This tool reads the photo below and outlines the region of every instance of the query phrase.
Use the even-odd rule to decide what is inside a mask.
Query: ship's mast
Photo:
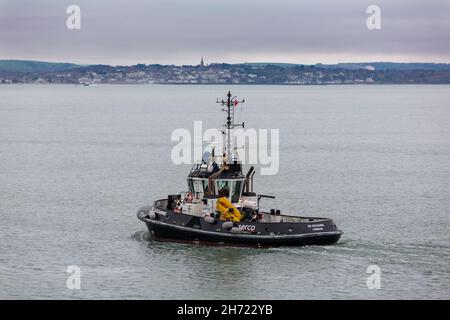
[[[224,126],[226,129],[226,148],[225,152],[224,159],[227,163],[231,163],[233,159],[233,152],[231,134],[233,129],[237,127],[244,127],[244,123],[240,124],[235,124],[234,119],[235,108],[238,103],[244,103],[245,101],[244,99],[238,100],[236,96],[232,98],[232,94],[229,90],[227,96],[227,101],[222,100],[220,103],[225,107],[221,110],[227,113],[227,120]]]

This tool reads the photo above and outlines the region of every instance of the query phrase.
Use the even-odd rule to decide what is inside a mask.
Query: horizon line
[[[242,64],[269,64],[302,65],[306,66],[323,65],[351,64],[359,64],[382,63],[388,63],[411,64],[445,64],[449,66],[450,62],[440,62],[418,61],[411,62],[386,60],[380,60],[378,61],[356,61],[350,62],[350,61],[330,63],[324,63],[320,62],[312,63],[300,63],[277,61],[278,62],[268,61],[240,62],[236,63],[222,62],[213,62],[205,64],[205,66],[219,64],[239,65]],[[41,60],[17,59],[6,58],[2,58],[0,61],[35,62],[51,63],[60,64],[70,64],[82,66],[104,65],[116,67],[124,66],[125,67],[129,67],[139,65],[151,65],[174,66],[198,66],[201,64],[179,64],[171,63],[167,64],[161,63],[149,63],[139,62],[132,64],[121,64],[99,63],[80,63],[63,61]]]

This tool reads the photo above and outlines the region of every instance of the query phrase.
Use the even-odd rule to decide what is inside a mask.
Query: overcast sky
[[[0,59],[23,59],[83,63],[127,64],[146,63],[179,64],[198,64],[202,55],[206,63],[217,62],[237,63],[242,62],[262,62],[323,63],[373,61],[423,62],[450,62],[450,0],[223,0],[0,0]],[[81,7],[81,30],[69,30],[66,26],[66,9],[71,3]],[[377,4],[381,9],[381,30],[368,30],[366,26],[367,6]]]

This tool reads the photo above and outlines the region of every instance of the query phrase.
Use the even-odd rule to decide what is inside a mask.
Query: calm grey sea
[[[43,299],[63,298],[198,299],[344,299],[450,298],[450,86],[427,85],[339,86],[224,86],[99,85],[90,87],[65,85],[1,85],[0,90],[0,298]],[[280,172],[274,176],[256,176],[256,191],[275,195],[278,199],[266,204],[292,214],[332,217],[345,233],[336,246],[263,249],[223,248],[148,242],[144,226],[134,215],[138,208],[168,194],[185,189],[185,179],[190,167],[172,165],[170,154],[174,143],[169,140],[175,128],[193,129],[193,120],[203,120],[204,128],[218,127],[223,121],[216,98],[222,98],[229,88],[247,102],[237,113],[249,128],[280,128]],[[81,290],[66,289],[67,268],[70,264],[81,267]],[[381,288],[369,290],[366,283],[369,265],[378,265],[381,271]]]

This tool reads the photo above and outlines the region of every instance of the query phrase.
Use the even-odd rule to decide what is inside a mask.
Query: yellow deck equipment
[[[242,215],[240,211],[230,202],[228,198],[224,197],[222,197],[217,200],[216,207],[217,210],[220,214],[220,220],[224,220],[237,221],[235,222],[241,221],[242,217]]]

